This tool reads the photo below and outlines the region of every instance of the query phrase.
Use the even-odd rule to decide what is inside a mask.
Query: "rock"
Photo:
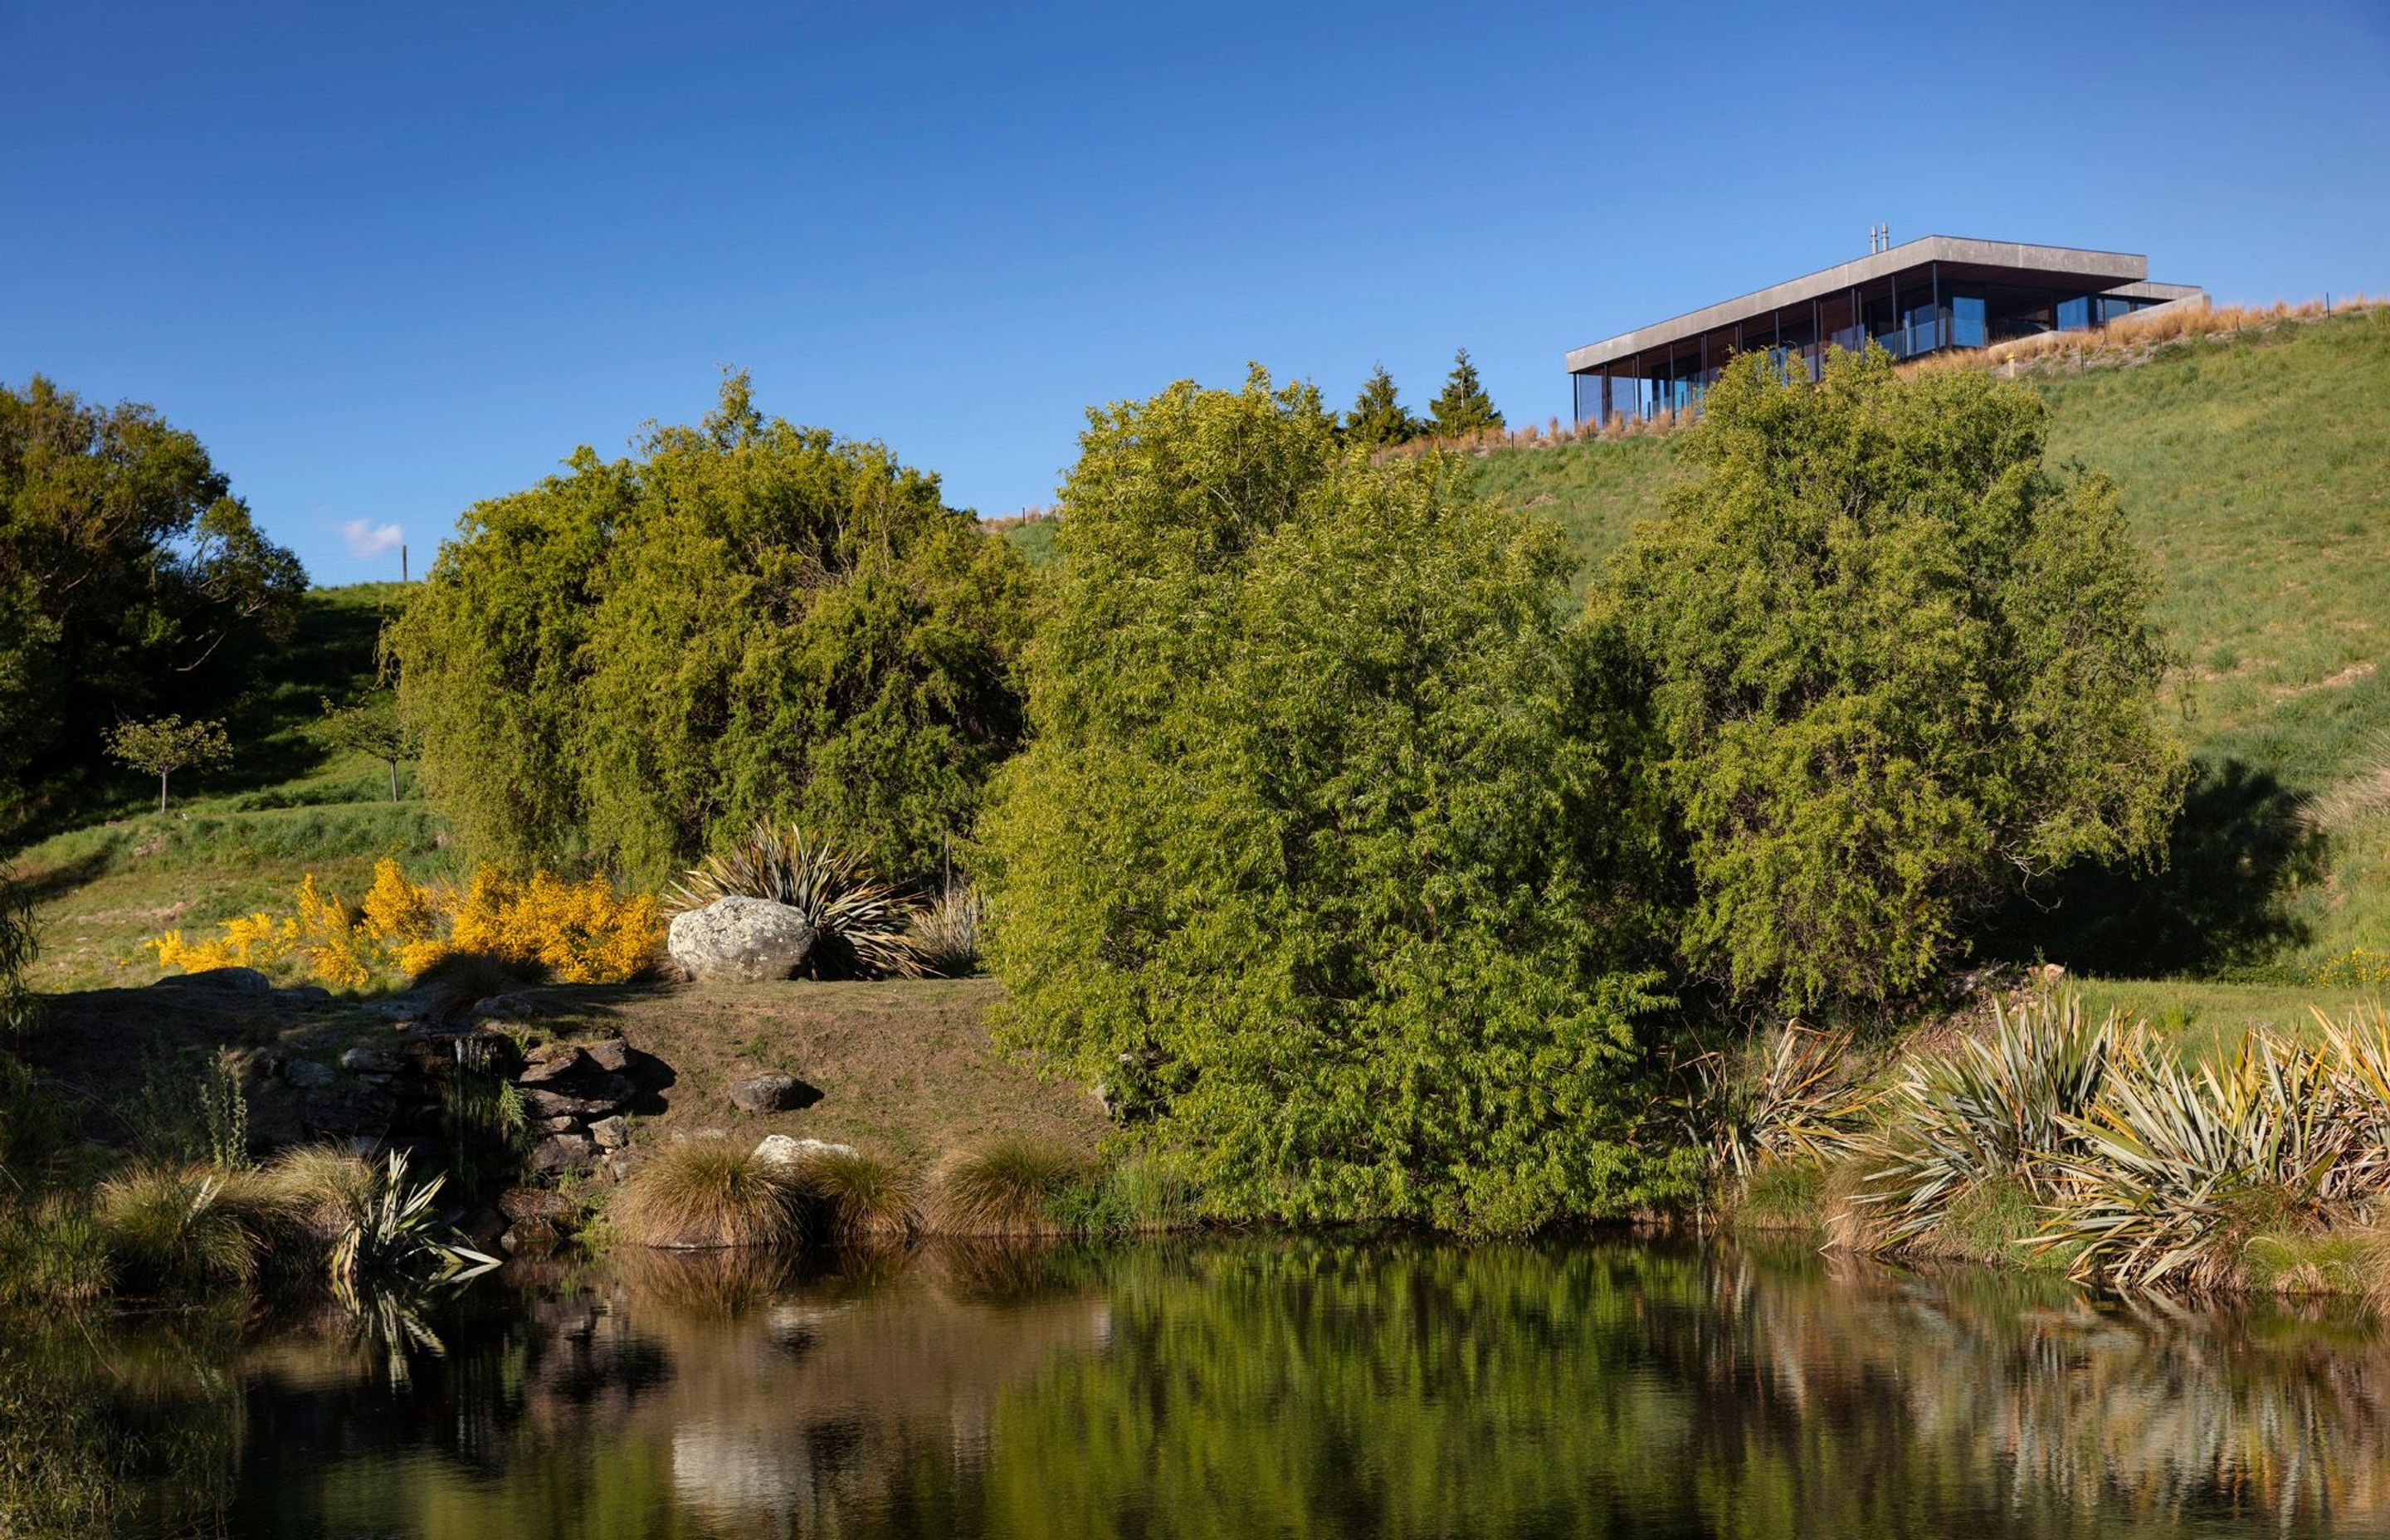
[[[298,1089],[314,1089],[330,1085],[337,1078],[335,1070],[316,1060],[294,1058],[284,1061],[280,1068],[281,1079]]]
[[[273,985],[266,976],[256,969],[244,967],[224,967],[161,978],[152,984],[153,988],[205,989],[244,994],[262,995],[273,992]]]
[[[581,1120],[572,1115],[559,1115],[541,1120],[540,1126],[543,1132],[554,1134],[572,1132],[578,1128]]]
[[[601,1149],[617,1150],[626,1147],[630,1141],[630,1130],[626,1120],[618,1114],[598,1120],[589,1125],[589,1135]]]
[[[617,1075],[601,1075],[576,1080],[566,1085],[550,1087],[528,1086],[521,1091],[526,1105],[534,1115],[545,1118],[561,1116],[601,1117],[616,1110],[632,1098],[635,1089],[626,1078]]]
[[[734,1082],[730,1088],[731,1100],[739,1110],[752,1113],[802,1110],[819,1102],[824,1096],[820,1090],[793,1076],[785,1074],[768,1074]]]
[[[634,1061],[634,1052],[624,1039],[617,1037],[587,1046],[584,1051],[589,1061],[604,1072],[617,1073],[628,1072]]]
[[[806,959],[816,936],[814,929],[795,908],[767,900],[732,895],[675,917],[668,930],[667,946],[673,959],[699,981],[762,982],[787,978]]]
[[[570,1134],[558,1134],[546,1138],[533,1149],[526,1163],[530,1170],[540,1173],[552,1173],[565,1171],[585,1171],[595,1162],[597,1152],[595,1144],[586,1136]]]
[[[355,1073],[386,1076],[396,1073],[402,1067],[402,1062],[397,1056],[381,1050],[361,1046],[351,1048],[342,1054],[340,1062],[341,1068]]]
[[[525,1085],[540,1084],[565,1077],[588,1067],[581,1049],[570,1044],[549,1044],[533,1050],[526,1056],[524,1071],[517,1077],[519,1084]]]
[[[314,1008],[331,1004],[334,997],[329,990],[320,985],[295,985],[275,989],[273,993],[277,1000],[303,1008]]]
[[[851,1146],[811,1138],[798,1139],[786,1135],[776,1134],[765,1136],[752,1152],[756,1160],[774,1164],[795,1164],[824,1155],[854,1156],[857,1151]]]
[[[386,1093],[366,1089],[346,1093],[317,1090],[303,1096],[297,1110],[298,1122],[308,1131],[353,1138],[378,1137],[389,1129],[399,1109],[396,1100]]]
[[[521,1226],[553,1228],[561,1226],[572,1217],[575,1206],[572,1200],[551,1189],[531,1187],[518,1187],[507,1190],[497,1199],[497,1209],[509,1224]]]
[[[476,1003],[468,1014],[473,1021],[528,1021],[539,1020],[549,1013],[545,1003],[519,994],[503,994],[487,997]]]

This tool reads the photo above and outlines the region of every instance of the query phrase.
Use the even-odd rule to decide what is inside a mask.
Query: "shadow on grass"
[[[2044,957],[2074,969],[2114,977],[2170,976],[2262,967],[2307,941],[2306,930],[2289,906],[2290,895],[2322,874],[2323,838],[2300,818],[2302,799],[2271,775],[2237,760],[2201,763],[2169,838],[2167,864],[2160,870],[2095,869],[2065,874],[2030,897],[2011,903],[1989,929],[1985,948],[1995,956]]]

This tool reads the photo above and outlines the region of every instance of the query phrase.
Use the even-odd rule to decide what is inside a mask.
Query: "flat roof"
[[[1784,306],[1802,303],[1878,280],[1916,266],[1937,262],[2090,281],[2102,287],[2141,282],[2148,277],[2145,255],[1938,236],[1929,236],[1570,351],[1566,356],[1568,372],[1580,372]]]

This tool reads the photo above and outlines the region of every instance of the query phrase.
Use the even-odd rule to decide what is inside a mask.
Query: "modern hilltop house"
[[[2038,333],[2095,328],[2139,309],[2205,299],[2198,287],[2147,281],[2147,259],[2141,255],[1933,236],[1874,250],[1870,255],[1576,349],[1567,354],[1578,422],[1642,417],[1692,408],[1732,354],[1767,349],[1788,367],[1799,359],[1814,379],[1828,347],[1856,351],[1870,340],[1903,360],[1947,349],[1978,349]]]

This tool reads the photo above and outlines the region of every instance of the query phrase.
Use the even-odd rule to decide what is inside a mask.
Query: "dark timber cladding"
[[[1693,408],[1733,354],[1766,350],[1785,368],[1803,367],[1815,379],[1830,346],[1856,352],[1870,340],[1904,360],[1949,348],[1972,349],[2042,332],[2091,329],[2140,308],[2203,296],[2196,287],[2147,282],[2147,259],[2140,255],[1931,236],[1573,351],[1567,356],[1578,422],[1640,418]]]

